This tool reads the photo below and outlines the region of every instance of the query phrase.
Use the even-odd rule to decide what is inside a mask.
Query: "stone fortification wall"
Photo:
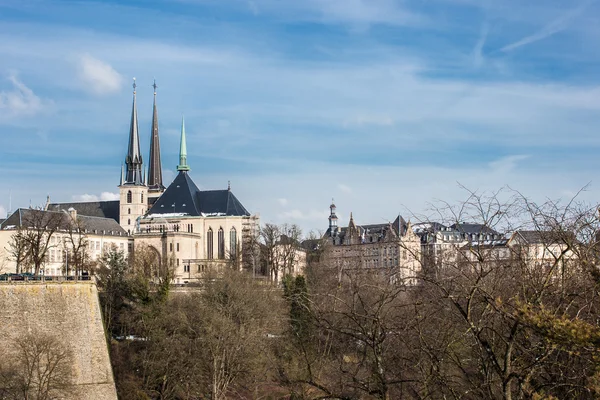
[[[32,332],[40,332],[52,335],[63,345],[71,350],[73,355],[73,375],[75,387],[70,399],[116,400],[117,397],[100,310],[97,288],[94,282],[66,282],[60,283],[22,282],[0,283],[0,348],[9,349],[15,346],[15,339]]]

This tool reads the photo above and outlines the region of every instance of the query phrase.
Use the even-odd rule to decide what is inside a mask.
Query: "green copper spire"
[[[182,116],[181,137],[180,148],[179,165],[177,166],[177,170],[180,171],[189,171],[190,169],[189,165],[187,163],[187,151],[186,147],[185,126],[184,119]]]

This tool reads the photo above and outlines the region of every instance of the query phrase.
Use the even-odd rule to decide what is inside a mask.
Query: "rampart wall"
[[[47,333],[55,337],[61,345],[71,349],[73,356],[73,379],[75,386],[69,399],[117,400],[117,397],[102,320],[97,288],[93,281],[79,282],[0,282],[0,348],[7,349],[15,348],[15,341],[28,333],[35,332]]]

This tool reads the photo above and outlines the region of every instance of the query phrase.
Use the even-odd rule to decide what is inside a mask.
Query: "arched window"
[[[144,195],[145,194],[141,193],[141,203],[144,203]]]
[[[237,233],[235,228],[233,227],[230,231],[230,243],[229,247],[230,251],[230,255],[231,259],[235,259],[237,254]]]
[[[128,214],[131,214],[131,210],[132,209],[128,208]]]
[[[207,233],[207,258],[209,259],[213,259],[213,233],[212,228],[209,228],[208,232]]]
[[[222,228],[219,228],[218,235],[218,258],[220,259],[224,259],[225,257],[225,251],[224,236],[224,232]]]
[[[127,193],[127,203],[132,203],[132,193],[130,189]]]
[[[128,220],[128,225],[132,224],[131,223],[131,221],[129,218]]]

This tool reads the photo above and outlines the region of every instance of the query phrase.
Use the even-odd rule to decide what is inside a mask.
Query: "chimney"
[[[68,210],[68,212],[72,220],[75,221],[77,218],[77,210],[75,208],[71,207]]]

